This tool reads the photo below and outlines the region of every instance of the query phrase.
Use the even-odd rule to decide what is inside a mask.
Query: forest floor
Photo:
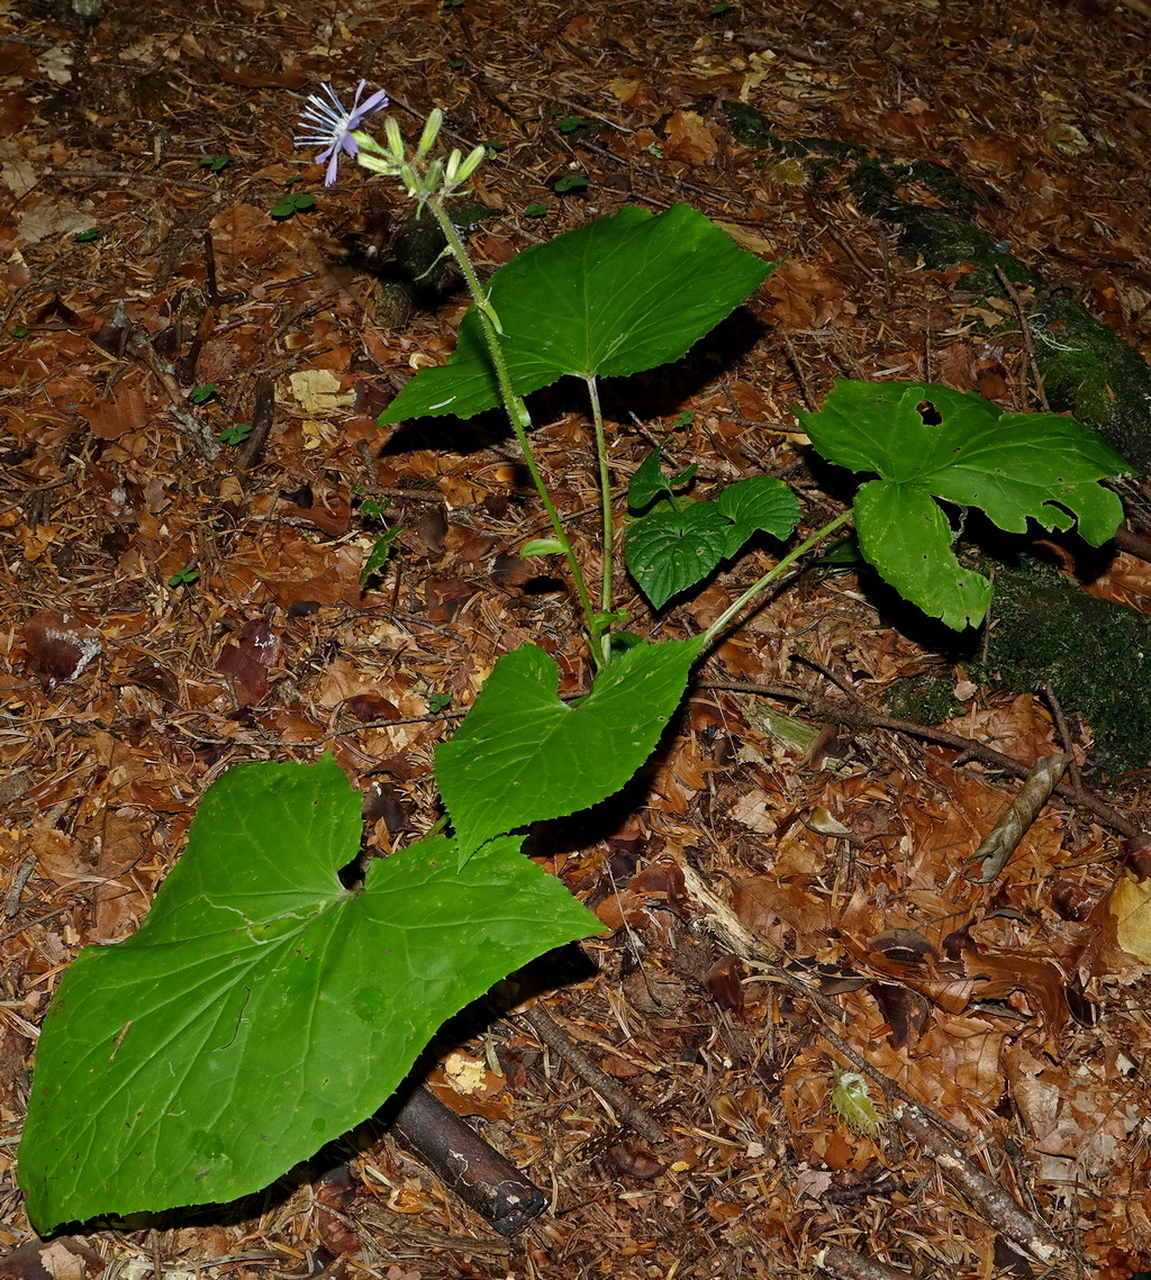
[[[936,380],[1024,412],[1037,406],[1023,335],[988,328],[985,298],[907,255],[843,185],[814,193],[802,169],[736,141],[721,106],[753,105],[783,137],[821,136],[938,164],[996,194],[980,224],[1136,347],[1151,352],[1150,8],[1141,0],[1039,6],[875,0],[873,4],[330,0],[107,1],[92,19],[34,0],[0,0],[0,484],[0,797],[0,1247],[0,1274],[27,1277],[337,1276],[656,1280],[751,1277],[1130,1276],[1151,1268],[1147,962],[1100,943],[1101,907],[1139,859],[1114,825],[1064,796],[1053,799],[993,884],[966,878],[968,860],[1020,784],[959,748],[819,712],[825,698],[881,716],[893,681],[925,673],[944,678],[955,708],[943,728],[1021,763],[1065,748],[1135,832],[1147,810],[1147,777],[1093,778],[1090,728],[1042,696],[983,687],[927,633],[908,634],[853,571],[802,573],[703,663],[679,724],[643,786],[538,855],[604,922],[586,967],[537,997],[562,1031],[657,1120],[642,1139],[541,1040],[521,1008],[440,1054],[429,1084],[547,1192],[549,1209],[518,1237],[501,1239],[388,1134],[234,1212],[97,1228],[42,1243],[25,1218],[15,1162],[39,1027],[59,977],[82,946],[131,934],[181,850],[200,795],[233,764],[332,755],[364,793],[369,845],[385,853],[429,829],[439,816],[431,758],[501,653],[532,640],[560,657],[567,692],[586,687],[576,615],[564,585],[515,553],[547,527],[511,441],[495,429],[379,430],[375,418],[412,372],[448,355],[467,299],[449,275],[432,301],[381,278],[408,210],[396,185],[346,167],[335,187],[291,140],[304,93],[386,87],[407,135],[438,104],[453,142],[498,144],[473,186],[488,213],[468,238],[484,273],[531,245],[624,205],[691,204],[778,267],[717,340],[703,343],[683,369],[608,395],[613,483],[622,487],[654,443],[703,482],[785,473],[804,495],[806,529],[840,509],[812,477],[791,405],[818,406],[837,376]],[[536,448],[578,545],[595,546],[595,459],[586,417],[562,391],[539,402]],[[658,617],[664,638],[706,625],[771,561],[762,549]],[[847,1049],[869,1063],[880,1128],[852,1133],[831,1100]],[[1151,569],[1117,553],[1089,589],[1151,613]],[[886,1080],[955,1128],[958,1160],[899,1112]],[[359,574],[382,525],[400,526],[394,559],[364,588]],[[730,908],[726,934],[707,901]]]

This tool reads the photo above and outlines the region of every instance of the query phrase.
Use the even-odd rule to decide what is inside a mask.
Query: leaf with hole
[[[829,461],[856,471],[878,473],[882,483],[865,485],[855,500],[854,516],[861,553],[910,601],[955,629],[982,622],[991,593],[985,579],[961,567],[951,547],[951,528],[931,498],[981,508],[1001,530],[1023,534],[1030,518],[1046,529],[1067,530],[1078,521],[1080,535],[1096,547],[1112,536],[1123,516],[1119,498],[1097,482],[1131,471],[1123,459],[1080,423],[1054,414],[1003,414],[980,396],[933,384],[839,381],[818,413],[794,410],[815,447]]]
[[[138,933],[116,945],[86,947],[64,976],[43,1028],[18,1167],[30,1218],[41,1233],[67,1221],[233,1199],[261,1188],[372,1113],[392,1093],[441,1023],[496,982],[542,952],[600,931],[601,925],[561,885],[521,855],[517,839],[494,840],[477,853],[461,879],[453,841],[438,836],[368,863],[362,888],[344,889],[336,873],[360,852],[362,798],[329,757],[314,765],[257,763],[233,768],[206,792],[191,828],[187,850],[166,879]]]
[[[747,297],[774,268],[741,248],[721,229],[686,204],[676,204],[657,217],[631,205],[526,251],[498,270],[490,280],[490,302],[500,320],[511,382],[515,393],[522,396],[551,384],[566,374],[584,378],[628,375],[676,360]],[[445,365],[419,371],[378,419],[382,426],[421,416],[453,415],[465,419],[501,403],[474,306],[461,323],[457,348]]]
[[[554,660],[540,648],[529,644],[500,658],[457,733],[436,752],[436,780],[456,831],[460,854],[466,859],[487,840],[537,821],[566,816],[602,801],[621,789],[649,757],[683,695],[691,668],[701,649],[701,636],[689,640],[635,645],[599,673],[588,696],[566,704],[557,696],[558,669]]]

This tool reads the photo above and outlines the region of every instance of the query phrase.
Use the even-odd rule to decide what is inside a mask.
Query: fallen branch
[[[793,686],[732,681],[707,681],[694,686],[699,690],[742,692],[786,700],[804,705],[817,717],[848,728],[882,728],[916,737],[955,749],[965,758],[972,759],[1017,777],[1026,778],[1031,766],[966,737],[941,729],[895,718],[872,710],[864,705],[808,692]],[[1089,811],[1104,825],[1129,838],[1137,837],[1142,831],[1134,822],[1086,789],[1077,794],[1070,784],[1063,782],[1054,787],[1054,793]]]
[[[400,1109],[392,1125],[396,1137],[425,1163],[464,1203],[483,1217],[496,1232],[507,1237],[517,1233],[546,1208],[547,1199],[539,1189],[459,1117],[424,1088],[416,1088]]]
[[[911,1273],[902,1269],[896,1269],[874,1259],[839,1246],[830,1246],[823,1249],[816,1255],[815,1263],[818,1268],[845,1280],[910,1280]]]

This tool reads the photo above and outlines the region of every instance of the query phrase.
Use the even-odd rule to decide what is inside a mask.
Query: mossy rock
[[[901,246],[936,271],[959,265],[968,267],[959,286],[966,292],[999,297],[1006,296],[998,270],[1014,285],[1031,288],[1035,300],[1026,304],[1036,359],[1052,409],[1072,412],[1076,419],[1095,430],[1141,474],[1151,471],[1151,364],[1077,302],[1062,296],[1009,251],[1010,247],[973,221],[980,210],[999,202],[995,194],[978,182],[967,182],[934,161],[899,161],[889,150],[809,137],[784,138],[762,114],[744,103],[723,103],[725,119],[739,142],[803,161],[808,171],[809,186],[816,187],[832,166],[840,168],[859,208],[899,228]],[[899,193],[912,183],[925,185],[947,207],[929,208],[904,199]],[[1016,328],[1014,317],[1002,327]]]
[[[928,674],[915,675],[894,679],[884,690],[883,699],[884,706],[893,717],[928,725],[939,724],[956,714],[957,704],[954,696],[952,679]]]
[[[969,667],[976,679],[1001,683],[1016,691],[1034,691],[1049,683],[1065,712],[1080,712],[1095,732],[1090,764],[1099,772],[1112,776],[1151,765],[1151,715],[1144,710],[1151,696],[1151,617],[1087,594],[1051,567],[1032,560],[1017,566],[1000,566],[995,573],[993,598],[985,657]]]

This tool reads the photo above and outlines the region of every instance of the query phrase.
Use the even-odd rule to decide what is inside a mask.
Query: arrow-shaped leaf
[[[456,735],[436,751],[436,775],[464,859],[487,840],[536,821],[565,816],[602,801],[620,789],[648,758],[682,697],[691,667],[700,651],[702,638],[634,646],[599,673],[588,696],[567,705],[557,697],[558,669],[551,656],[530,644],[500,658]]]

